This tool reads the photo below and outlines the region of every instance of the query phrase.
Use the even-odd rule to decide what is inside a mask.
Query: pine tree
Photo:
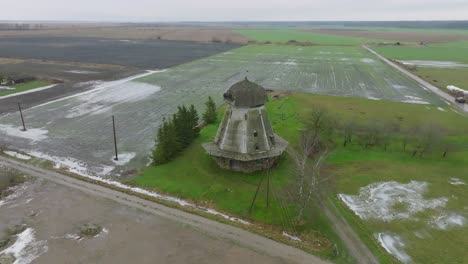
[[[167,163],[169,161],[169,157],[166,149],[167,143],[166,145],[166,140],[167,136],[166,135],[168,123],[165,119],[163,119],[163,123],[159,128],[157,133],[156,142],[156,146],[154,149],[152,154],[153,164],[156,165]]]
[[[197,112],[193,104],[191,106],[190,104],[189,114],[189,118],[191,126],[192,142],[199,134],[199,130],[198,126],[199,122],[199,117]]]
[[[206,110],[204,114],[203,115],[203,120],[204,120],[206,124],[211,124],[216,122],[217,120],[216,105],[210,95],[208,98],[208,100],[205,104],[206,106]]]
[[[199,134],[199,130],[197,127],[199,121],[199,117],[195,108],[192,104],[188,110],[186,106],[179,106],[177,111],[170,120],[163,119],[162,124],[158,130],[156,141],[157,144],[152,154],[153,164],[158,165],[166,163],[170,161],[185,148],[188,147]]]

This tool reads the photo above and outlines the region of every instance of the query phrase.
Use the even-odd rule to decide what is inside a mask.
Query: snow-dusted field
[[[434,239],[433,235],[442,232],[461,230],[466,230],[468,220],[467,207],[461,208],[457,211],[446,209],[447,205],[453,199],[460,199],[453,195],[450,197],[435,197],[427,198],[429,189],[431,186],[428,182],[418,181],[411,181],[408,183],[403,183],[392,181],[387,182],[377,182],[360,188],[359,193],[354,195],[346,194],[339,194],[338,196],[341,201],[362,220],[377,223],[375,238],[388,253],[393,255],[399,260],[404,263],[412,263],[411,251],[413,242],[430,239]],[[451,178],[447,184],[454,185],[458,188],[464,188],[464,182],[457,178]],[[411,232],[402,232],[405,228],[403,222],[413,227],[417,226],[418,228]]]
[[[18,112],[0,116],[0,142],[14,149],[20,150],[28,155],[11,152],[5,153],[18,158],[25,158],[31,156],[50,160],[54,162],[56,167],[68,167],[71,171],[81,174],[99,176],[105,176],[118,167],[122,167],[114,171],[113,176],[123,172],[122,168],[131,163],[133,168],[146,164],[148,154],[154,143],[155,130],[162,118],[161,112],[168,115],[173,108],[162,109],[153,103],[161,89],[159,86],[132,81],[146,75],[155,73],[155,71],[149,71],[141,74],[120,80],[107,82],[97,81],[93,82],[94,89],[88,91],[52,101],[24,110],[24,114],[27,130],[21,131],[22,127]],[[121,155],[119,161],[113,161],[114,153],[111,115],[115,115],[119,151]]]
[[[230,85],[246,76],[268,88],[334,95],[360,97],[414,103],[441,103],[438,97],[430,92],[425,90],[415,82],[407,78],[379,60],[367,51],[358,47],[305,47],[283,46],[248,46],[172,68],[163,74],[150,76],[143,79],[147,82],[176,91],[184,91],[190,94],[211,94],[215,91],[222,93]],[[195,92],[193,87],[198,88]]]
[[[175,67],[162,72],[149,72],[114,81],[106,81],[94,80],[85,84],[94,86],[92,90],[45,103],[25,110],[24,114],[27,131],[21,132],[21,123],[18,112],[0,116],[0,143],[34,156],[49,159],[55,162],[57,167],[67,167],[82,174],[97,176],[117,176],[129,169],[143,166],[148,163],[148,156],[153,147],[156,130],[164,117],[169,117],[182,104],[194,104],[200,112],[204,110],[204,103],[210,94],[217,102],[221,102],[223,92],[236,82],[247,76],[268,88],[300,91],[314,93],[362,97],[380,100],[404,101],[414,103],[440,103],[438,97],[423,89],[413,82],[387,66],[362,49],[355,47],[308,47],[248,46]],[[117,163],[113,161],[114,154],[111,115],[115,115],[119,152],[123,155]]]

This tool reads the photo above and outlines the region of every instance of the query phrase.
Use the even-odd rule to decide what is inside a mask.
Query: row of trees
[[[158,129],[156,140],[156,146],[153,151],[152,156],[153,165],[158,165],[167,163],[179,154],[183,150],[189,146],[198,136],[200,131],[199,116],[193,104],[189,107],[183,106],[179,106],[177,111],[170,119],[163,119],[162,125]],[[217,120],[216,105],[210,96],[206,104],[206,110],[203,116],[204,123],[207,124],[215,123]]]
[[[300,135],[298,145],[287,149],[288,154],[294,165],[293,179],[285,190],[283,196],[292,204],[296,206],[297,211],[296,220],[302,221],[306,210],[312,208],[318,208],[323,205],[322,200],[333,187],[334,180],[331,175],[321,175],[320,170],[326,155],[335,147],[339,146],[348,147],[352,145],[361,146],[363,150],[374,148],[379,148],[386,151],[391,147],[393,151],[398,150],[407,152],[410,157],[422,156],[432,154],[445,158],[449,152],[455,148],[446,138],[446,133],[443,127],[432,123],[424,124],[416,124],[411,127],[401,127],[399,122],[382,122],[382,120],[371,120],[365,123],[347,120],[341,122],[324,108],[315,108],[307,118],[305,126]]]

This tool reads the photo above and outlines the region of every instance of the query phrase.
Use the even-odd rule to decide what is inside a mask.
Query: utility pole
[[[115,153],[115,157],[114,160],[117,161],[118,161],[118,157],[117,142],[116,135],[115,122],[114,115],[112,115],[113,132],[114,140]]]
[[[25,126],[24,118],[22,112],[21,106],[19,102],[18,101],[18,106],[20,114],[23,127],[23,130],[21,131],[25,131],[27,130]]]

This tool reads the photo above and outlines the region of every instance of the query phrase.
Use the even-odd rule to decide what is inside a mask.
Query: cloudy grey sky
[[[232,0],[228,1],[222,0],[72,0],[0,0],[2,10],[0,20],[81,20],[104,21],[259,21],[302,21],[357,20],[468,20],[468,0]]]

